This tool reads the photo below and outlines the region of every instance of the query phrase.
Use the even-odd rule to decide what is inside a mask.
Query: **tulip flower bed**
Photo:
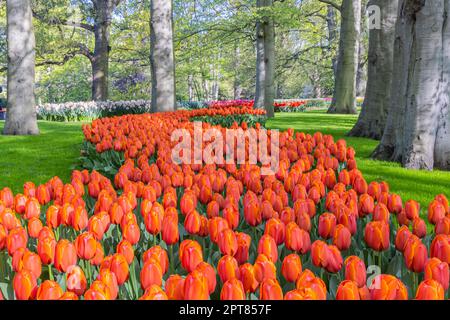
[[[302,112],[306,110],[307,102],[306,100],[280,100],[274,102],[274,108],[275,112]],[[208,103],[208,107],[214,109],[223,109],[240,107],[245,108],[254,108],[254,100],[225,100],[223,101],[213,101]]]
[[[435,228],[428,233],[418,203],[413,200],[404,201],[390,190],[387,182],[367,182],[357,167],[354,150],[343,140],[334,141],[333,137],[319,132],[312,135],[290,130],[280,133],[280,165],[276,174],[263,176],[259,165],[174,164],[170,156],[174,143],[170,134],[177,129],[193,130],[192,118],[200,116],[217,116],[223,111],[205,110],[183,111],[169,113],[137,115],[98,119],[82,127],[86,142],[96,152],[99,170],[109,166],[118,168],[111,180],[96,170],[73,171],[70,183],[64,184],[57,176],[41,186],[25,182],[23,193],[14,195],[7,187],[0,191],[0,289],[6,299],[261,299],[444,299],[449,292],[450,228],[449,204],[445,195],[437,195],[426,210],[428,220]],[[215,128],[221,131],[226,128],[204,122],[203,129]],[[264,130],[257,122],[254,130]],[[247,131],[247,123],[242,123],[241,128]],[[235,109],[230,115],[241,113]]]

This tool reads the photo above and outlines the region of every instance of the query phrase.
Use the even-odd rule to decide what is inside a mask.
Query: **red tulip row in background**
[[[214,109],[233,108],[237,107],[254,108],[254,100],[221,100],[219,101],[212,101],[208,103],[208,107]],[[284,101],[280,101],[274,102],[274,109],[283,108],[297,108],[306,105],[307,101],[303,100],[288,100]]]
[[[438,195],[424,211],[415,200],[404,201],[390,190],[387,182],[367,182],[357,167],[354,150],[346,142],[318,132],[312,135],[290,130],[280,133],[280,166],[275,175],[263,176],[259,165],[209,164],[176,165],[171,159],[172,146],[171,133],[176,129],[194,130],[190,118],[206,112],[240,113],[239,108],[223,111],[203,110],[103,118],[82,127],[86,140],[96,152],[93,160],[101,169],[115,164],[114,159],[124,157],[123,163],[111,179],[94,170],[73,171],[71,182],[65,184],[57,176],[42,185],[25,182],[23,193],[14,195],[8,187],[0,190],[0,281],[2,294],[9,299],[297,299],[444,299],[448,295],[450,252],[450,206],[445,195]],[[203,128],[226,129],[204,123]],[[377,267],[380,274],[370,272],[370,267]],[[429,228],[423,218],[426,212]]]

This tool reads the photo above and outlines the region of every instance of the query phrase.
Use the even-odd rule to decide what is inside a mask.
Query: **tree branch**
[[[80,28],[87,30],[91,32],[94,32],[94,26],[91,25],[86,23],[71,21],[55,18],[57,17],[52,17],[47,19],[37,13],[37,12],[33,11],[33,17],[47,24],[52,25],[62,25]]]
[[[318,0],[321,2],[332,6],[339,11],[341,11],[342,7],[333,1],[331,0]]]

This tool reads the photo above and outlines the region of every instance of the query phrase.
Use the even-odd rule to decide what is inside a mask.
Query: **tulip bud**
[[[234,278],[239,278],[239,269],[238,264],[235,258],[231,256],[227,255],[224,255],[218,262],[217,267],[217,271],[219,275],[222,282],[223,283]]]
[[[282,274],[287,281],[290,282],[295,282],[302,271],[302,266],[300,257],[296,254],[290,254],[285,257],[282,264]]]
[[[430,248],[430,255],[433,259],[433,257],[439,258],[442,262],[450,263],[450,235],[444,235],[440,234],[435,237],[432,242]]]
[[[163,275],[161,267],[158,262],[154,259],[150,258],[144,265],[141,271],[140,276],[141,286],[144,291],[152,285],[156,285],[161,286],[162,284],[162,275]]]
[[[185,280],[180,276],[175,274],[169,276],[165,283],[165,292],[169,300],[184,300],[184,284]]]
[[[192,240],[185,240],[180,244],[179,251],[179,259],[184,269],[188,272],[192,272],[197,266],[197,265],[203,261],[203,256],[202,249],[201,245],[197,242]]]
[[[74,267],[70,267],[67,273],[66,280],[66,284],[67,290],[74,293],[78,296],[82,296],[85,291],[87,287],[87,281],[84,273],[82,269],[78,266],[72,266]]]
[[[428,208],[428,221],[433,224],[435,225],[436,224],[442,219],[446,216],[446,210],[443,204],[437,200],[433,200],[430,204]]]
[[[369,289],[371,300],[408,300],[408,292],[406,287],[400,280],[393,276],[385,274],[375,276]]]
[[[130,242],[126,240],[123,240],[117,245],[116,252],[122,254],[125,258],[126,260],[129,265],[133,262],[134,258],[134,249],[131,243]]]
[[[184,281],[184,300],[208,300],[209,298],[208,282],[207,279],[200,271],[194,270],[193,272],[189,273]]]
[[[363,260],[356,256],[349,256],[345,261],[345,278],[346,280],[350,280],[356,283],[359,288],[364,287],[366,284],[366,267]]]
[[[351,244],[351,234],[349,230],[344,226],[342,224],[338,224],[335,229],[333,237],[333,244],[340,250],[346,250],[350,248]]]
[[[398,251],[403,252],[406,245],[407,241],[412,234],[409,230],[407,226],[403,226],[399,228],[397,232],[395,242],[395,246]]]
[[[23,227],[18,227],[13,229],[9,232],[9,233],[6,238],[6,245],[9,255],[12,256],[16,250],[27,247],[28,237],[28,235],[26,231]]]
[[[275,240],[269,235],[263,235],[260,239],[258,245],[258,254],[263,254],[267,256],[273,263],[276,263],[278,259],[278,250]]]
[[[336,216],[330,213],[324,213],[319,217],[318,232],[321,238],[328,239],[332,237],[333,237],[336,224]]]
[[[367,244],[371,248],[376,251],[383,251],[388,249],[390,244],[389,235],[389,225],[384,221],[373,221],[366,224],[364,238]]]
[[[143,256],[143,260],[144,264],[151,258],[154,258],[160,265],[164,274],[168,271],[169,265],[169,261],[167,253],[162,247],[158,246],[153,246],[153,247],[149,249],[145,252]]]
[[[251,238],[248,234],[241,232],[236,232],[237,246],[237,250],[235,254],[234,255],[235,259],[237,260],[239,264],[242,264],[248,261],[249,255],[249,251],[251,243]]]
[[[154,284],[154,285],[149,286],[145,291],[143,295],[143,296],[140,297],[139,300],[168,300],[168,298],[166,294],[161,288],[160,286]]]
[[[225,282],[223,286],[221,291],[220,298],[222,300],[244,300],[247,298],[246,297],[244,289],[242,282],[235,278]]]
[[[250,293],[252,293],[256,291],[259,285],[259,283],[256,279],[254,268],[250,263],[246,263],[242,265],[241,265],[239,269],[240,279],[244,287],[245,292]]]
[[[36,278],[33,273],[32,273],[26,269],[24,269],[15,274],[13,281],[13,286],[16,299],[21,300],[25,300],[34,299],[37,291],[37,282]]]
[[[424,238],[425,237],[427,232],[427,228],[426,224],[424,220],[419,218],[415,218],[413,221],[412,228],[413,226],[413,234],[420,238]]]
[[[354,281],[348,280],[343,280],[345,281],[341,282],[337,289],[336,296],[336,300],[361,300],[358,286]]]
[[[283,293],[281,288],[278,282],[274,279],[267,279],[262,282],[260,286],[260,300],[283,300]]]
[[[97,242],[93,236],[90,232],[84,232],[77,237],[75,241],[75,246],[77,253],[77,254],[80,259],[89,260],[95,256],[97,247]]]
[[[125,257],[122,254],[118,253],[113,255],[111,260],[110,263],[110,269],[115,275],[117,279],[117,282],[119,286],[123,284],[128,280],[129,274],[129,267]]]
[[[264,234],[270,235],[273,239],[275,239],[276,244],[278,245],[282,244],[285,240],[285,236],[286,228],[284,223],[280,220],[276,218],[272,218],[266,221],[266,222]]]
[[[421,282],[417,290],[415,299],[418,300],[444,300],[445,298],[445,294],[444,289],[440,283],[432,279],[428,279]]]
[[[440,283],[443,287],[445,291],[449,288],[449,266],[446,262],[442,262],[437,258],[430,258],[425,265],[425,277],[424,275],[425,280],[431,279],[435,280]]]

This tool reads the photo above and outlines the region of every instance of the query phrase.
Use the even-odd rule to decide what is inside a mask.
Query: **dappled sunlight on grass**
[[[346,133],[352,128],[357,119],[357,115],[336,115],[326,114],[324,111],[316,112],[294,113],[280,113],[276,114],[276,118],[267,122],[267,126],[271,128],[287,129],[291,127],[296,130],[308,133],[320,132],[333,135],[337,139],[344,138],[350,146],[354,147],[356,152],[358,167],[363,173],[367,181],[388,181],[392,191],[401,195],[404,201],[412,198],[420,202],[425,209],[436,194],[443,193],[450,198],[450,172],[439,171],[437,170],[432,172],[424,171],[410,170],[402,168],[400,164],[390,162],[373,160],[369,157],[377,145],[379,141],[363,138],[345,137]]]

